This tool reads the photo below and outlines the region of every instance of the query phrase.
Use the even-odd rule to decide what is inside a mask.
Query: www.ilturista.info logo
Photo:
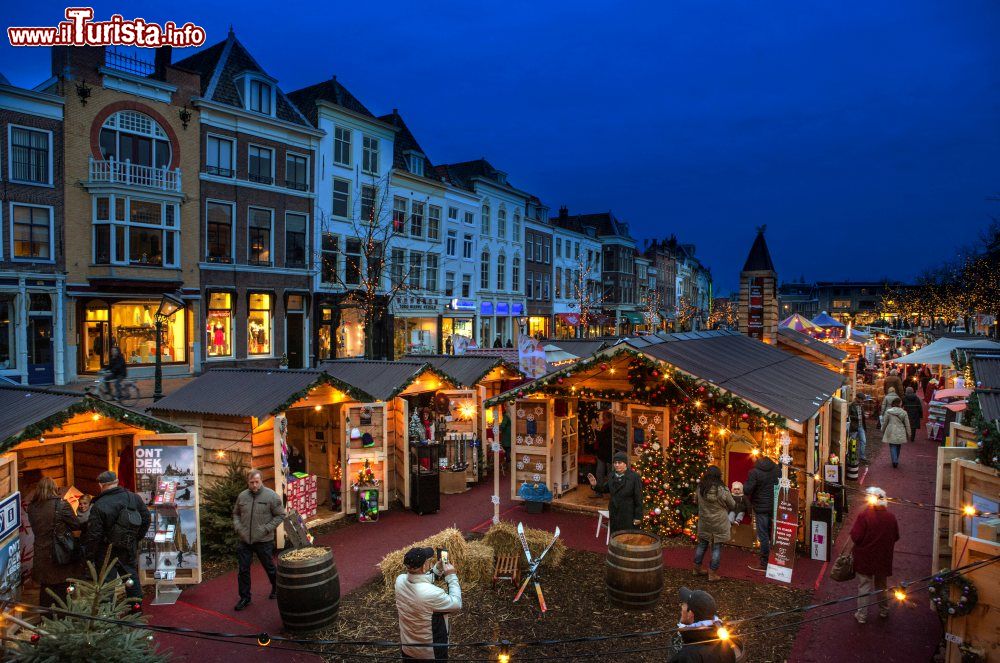
[[[46,46],[130,46],[156,48],[163,46],[182,47],[195,47],[203,45],[206,39],[206,30],[188,21],[182,27],[170,20],[162,26],[139,18],[129,20],[116,13],[107,21],[93,21],[94,9],[90,7],[70,7],[65,10],[66,21],[62,21],[55,27],[8,27],[7,31],[10,44],[17,47]]]

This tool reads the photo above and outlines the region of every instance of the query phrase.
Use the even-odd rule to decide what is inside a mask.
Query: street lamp
[[[155,363],[153,399],[155,403],[163,397],[162,389],[162,339],[164,324],[174,314],[185,307],[185,304],[179,293],[165,293],[162,297],[155,316],[155,352],[156,356]]]

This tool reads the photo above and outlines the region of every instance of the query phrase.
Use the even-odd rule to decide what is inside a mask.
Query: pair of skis
[[[547,607],[539,580],[538,572],[542,561],[558,539],[560,535],[560,531],[558,525],[555,529],[554,536],[552,540],[537,558],[533,558],[528,545],[524,532],[523,524],[519,523],[517,527],[517,533],[523,548],[528,565],[528,572],[524,580],[514,598],[512,602],[517,602],[523,594],[529,583],[533,583],[539,603],[540,610],[543,614],[547,611]]]

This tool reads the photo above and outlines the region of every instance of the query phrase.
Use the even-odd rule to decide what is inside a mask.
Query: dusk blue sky
[[[225,38],[229,25],[286,92],[335,75],[376,114],[399,110],[435,164],[486,157],[517,186],[537,195],[555,211],[564,203],[573,212],[614,211],[640,240],[672,234],[697,246],[697,255],[712,268],[718,293],[733,288],[758,224],[767,224],[767,238],[780,278],[816,280],[910,278],[973,241],[1000,207],[988,198],[1000,193],[1000,6],[995,0],[860,2],[670,0],[666,2],[383,2],[326,2],[306,11],[299,3],[243,2],[238,4],[121,2],[94,4],[99,20],[116,12],[153,21],[195,22],[208,30],[210,44]],[[0,70],[15,84],[33,86],[50,75],[48,50],[14,49],[2,40]],[[6,25],[56,25],[66,5],[38,2],[4,3]]]

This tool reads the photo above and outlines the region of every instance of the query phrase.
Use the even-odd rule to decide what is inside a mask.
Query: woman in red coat
[[[886,492],[879,488],[873,487],[867,489],[868,507],[860,513],[851,530],[850,536],[854,544],[854,567],[859,583],[858,609],[855,613],[856,620],[861,624],[866,623],[868,607],[871,603],[886,597],[877,595],[867,596],[872,590],[886,590],[888,576],[892,575],[893,550],[895,544],[899,539],[898,523],[894,515],[887,510]],[[879,616],[883,618],[889,617],[887,603],[880,603]]]

